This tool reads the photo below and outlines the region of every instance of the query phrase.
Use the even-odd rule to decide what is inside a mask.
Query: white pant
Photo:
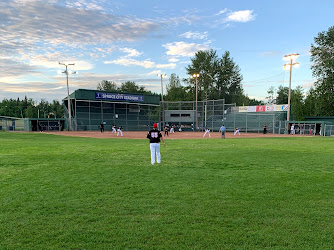
[[[121,136],[123,136],[122,130],[118,129],[117,132],[117,136],[118,136],[120,132]]]
[[[116,133],[116,129],[114,127],[112,130],[112,133]]]
[[[160,163],[161,162],[160,147],[160,143],[150,143],[151,157],[151,163],[152,165],[155,164],[155,154],[157,158],[157,163]]]
[[[203,139],[208,132],[209,136],[210,138],[211,136],[209,131],[205,131],[204,136],[203,134]]]
[[[235,136],[238,132],[239,136],[240,134],[239,130],[236,130],[234,134]]]

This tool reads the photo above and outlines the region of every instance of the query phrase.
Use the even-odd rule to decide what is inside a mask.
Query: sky
[[[220,58],[225,51],[228,51],[236,64],[240,67],[243,78],[242,86],[247,95],[258,100],[264,100],[271,85],[277,89],[281,85],[289,87],[289,72],[283,69],[283,65],[288,62],[283,60],[284,55],[295,53],[301,54],[296,60],[301,66],[292,70],[292,88],[301,85],[306,93],[316,80],[312,75],[310,56],[311,45],[319,32],[326,31],[334,24],[333,10],[334,0],[294,0],[271,1],[267,0],[238,0],[232,1],[220,0],[194,1],[127,0],[0,0],[0,100],[12,98],[31,98],[38,102],[42,99],[49,101],[61,100],[67,96],[66,75],[61,73],[66,68],[58,63],[76,63],[68,69],[79,73],[69,75],[69,88],[71,93],[77,89],[96,89],[98,83],[103,80],[113,81],[120,85],[126,81],[133,81],[151,91],[161,94],[161,84],[159,74],[168,74],[163,80],[165,94],[169,76],[174,73],[182,79],[188,77],[186,69],[197,51],[214,49]]]

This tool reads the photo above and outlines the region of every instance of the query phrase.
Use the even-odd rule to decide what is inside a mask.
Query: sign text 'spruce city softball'
[[[129,101],[144,102],[144,96],[136,95],[125,94],[113,93],[109,93],[95,92],[95,99],[100,99],[118,101]]]

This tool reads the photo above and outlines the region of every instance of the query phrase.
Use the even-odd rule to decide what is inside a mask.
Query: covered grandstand
[[[125,93],[111,92],[96,90],[78,89],[70,95],[72,119],[72,126],[73,130],[99,130],[100,123],[103,123],[105,130],[112,130],[112,126],[122,127],[126,130],[136,131],[147,130],[155,122],[160,121],[159,111],[160,95],[155,95],[137,94]],[[65,117],[68,118],[68,114],[67,99],[64,99],[65,111]],[[65,126],[68,126],[68,120],[67,118]]]

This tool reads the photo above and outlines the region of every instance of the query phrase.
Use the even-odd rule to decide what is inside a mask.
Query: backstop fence
[[[174,125],[179,126],[184,130],[192,131],[196,130],[196,121],[198,122],[197,126],[198,130],[202,131],[206,128],[208,128],[212,131],[218,131],[224,122],[224,118],[227,114],[231,108],[236,106],[236,104],[226,104],[224,99],[219,100],[198,101],[197,103],[194,101],[168,101],[160,103],[160,108],[161,112],[165,117],[162,118],[168,126]],[[196,109],[197,111],[197,121],[196,118]]]
[[[86,100],[74,100],[72,111],[73,116],[72,121],[72,128],[77,131],[88,130],[99,130],[100,124],[104,123],[105,130],[111,131],[113,126],[122,127],[126,130],[131,131],[147,130],[155,122],[159,121],[159,105],[138,104],[102,101]],[[68,111],[66,106],[65,109],[65,117],[68,118]]]

